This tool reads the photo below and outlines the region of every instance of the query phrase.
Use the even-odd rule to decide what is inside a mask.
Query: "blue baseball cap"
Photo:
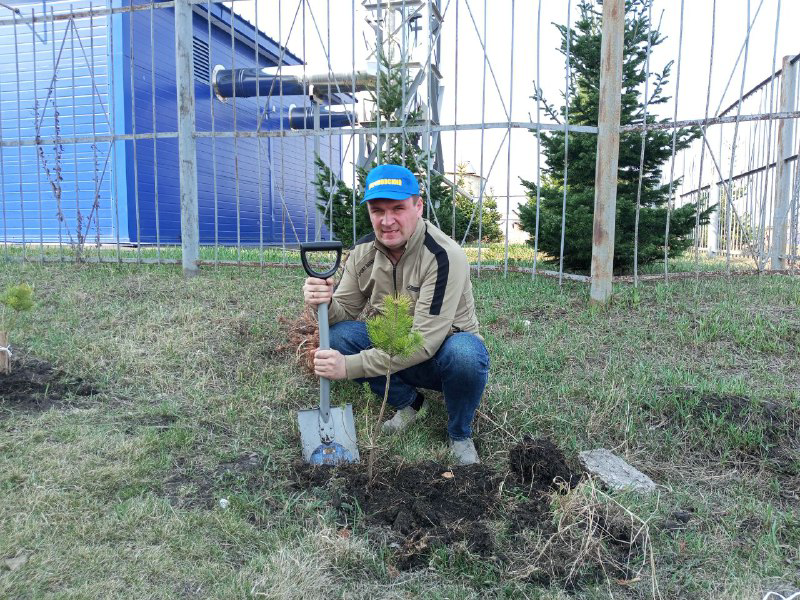
[[[370,200],[377,199],[404,200],[413,195],[419,195],[419,185],[417,179],[410,170],[400,165],[384,164],[373,168],[366,177],[366,192],[362,204]]]

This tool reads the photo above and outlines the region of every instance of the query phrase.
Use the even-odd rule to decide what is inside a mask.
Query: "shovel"
[[[330,379],[320,377],[320,405],[318,409],[302,410],[298,412],[298,421],[304,461],[314,465],[334,465],[359,461],[359,454],[356,442],[356,433],[351,403],[342,408],[330,406]],[[340,241],[301,242],[300,251],[303,266],[308,276],[326,279],[336,273],[341,260],[342,246]],[[337,252],[335,264],[329,271],[317,272],[309,264],[306,254],[310,252]],[[329,335],[328,304],[319,304],[318,308],[319,340],[319,349],[330,349]]]

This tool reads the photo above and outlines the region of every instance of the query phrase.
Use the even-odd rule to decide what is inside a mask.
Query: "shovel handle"
[[[308,242],[300,243],[300,255],[303,266],[307,274],[312,277],[316,277],[322,279],[326,279],[335,274],[339,267],[343,248],[341,241],[319,241],[315,242]],[[307,260],[306,253],[317,251],[333,251],[335,250],[337,254],[335,264],[330,270],[323,272],[318,272],[311,268]]]
[[[319,348],[323,350],[330,349],[329,330],[328,307],[328,303],[318,304],[319,343]],[[322,422],[327,424],[330,419],[330,380],[320,376],[320,418]]]

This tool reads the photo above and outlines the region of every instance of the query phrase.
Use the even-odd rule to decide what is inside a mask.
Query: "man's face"
[[[419,198],[413,196],[403,200],[375,199],[367,202],[371,222],[377,238],[384,245],[391,250],[396,250],[402,248],[414,233],[418,220],[422,216],[423,204]]]

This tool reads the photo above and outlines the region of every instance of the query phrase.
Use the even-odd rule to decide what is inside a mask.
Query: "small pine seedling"
[[[29,310],[33,307],[33,290],[30,285],[23,283],[15,285],[9,286],[0,298],[0,304],[4,305],[0,316],[0,330],[5,331],[11,328],[12,318],[17,314]],[[12,309],[12,317],[7,318],[6,315],[6,309]]]
[[[413,318],[410,313],[411,299],[407,296],[387,296],[384,300],[383,312],[367,320],[367,329],[370,340],[375,348],[382,350],[389,356],[387,366],[384,398],[371,437],[371,445],[368,458],[368,487],[372,484],[376,446],[374,442],[377,438],[383,418],[389,392],[392,363],[395,357],[403,358],[412,354],[422,347],[424,339],[420,333],[412,330]]]
[[[16,285],[9,286],[0,297],[0,374],[8,374],[10,370],[11,349],[8,340],[8,331],[13,329],[18,314],[31,309],[33,305],[33,289],[27,284],[23,283]]]

